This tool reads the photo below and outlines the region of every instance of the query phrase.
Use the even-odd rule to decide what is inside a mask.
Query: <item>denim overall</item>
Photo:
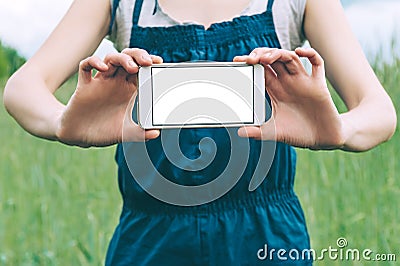
[[[106,259],[106,265],[232,265],[312,265],[312,260],[308,256],[302,257],[302,250],[310,248],[309,238],[302,209],[293,189],[295,172],[296,156],[294,148],[282,143],[276,143],[275,153],[270,169],[257,174],[264,180],[256,190],[250,192],[248,186],[257,166],[262,148],[261,141],[236,137],[233,141],[238,143],[232,144],[232,136],[237,136],[237,128],[199,128],[177,130],[173,129],[163,130],[169,136],[179,135],[179,147],[185,159],[191,159],[193,164],[200,163],[197,158],[204,156],[216,149],[212,162],[201,169],[194,171],[189,171],[171,162],[165,152],[169,145],[161,142],[160,137],[145,143],[148,156],[156,170],[144,167],[143,160],[144,155],[139,151],[129,158],[125,157],[122,144],[117,146],[116,160],[118,164],[118,181],[123,200],[123,206],[119,224],[116,229],[110,243]],[[256,47],[271,47],[280,48],[274,25],[272,13],[273,0],[268,1],[267,11],[251,16],[241,16],[226,22],[214,23],[207,30],[203,25],[191,24],[177,25],[166,27],[140,27],[138,22],[144,0],[136,0],[132,17],[133,25],[131,32],[130,46],[145,49],[151,54],[159,55],[167,62],[177,62],[206,60],[227,62],[232,60],[234,56],[248,54]],[[151,179],[155,171],[157,171],[174,183],[191,186],[207,183],[217,177],[227,166],[231,153],[231,145],[241,145],[250,142],[247,164],[236,185],[227,193],[214,201],[196,206],[176,206],[158,200],[144,191],[135,180],[128,166],[132,165],[142,175]],[[112,18],[114,20],[119,1],[114,0]],[[278,258],[278,249],[283,249],[287,252]]]

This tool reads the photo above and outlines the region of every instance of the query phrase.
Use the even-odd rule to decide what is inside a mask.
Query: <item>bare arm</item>
[[[367,150],[389,139],[394,133],[396,126],[396,115],[393,103],[378,80],[366,59],[358,42],[351,31],[339,0],[307,0],[304,28],[307,37],[311,44],[324,58],[327,76],[335,89],[344,101],[349,111],[341,115],[345,142],[342,149],[346,150],[357,151]]]
[[[65,108],[53,95],[57,88],[77,70],[79,61],[93,53],[107,33],[110,17],[110,0],[75,0],[66,15],[36,54],[19,70],[9,79],[4,92],[4,103],[8,111],[24,129],[34,135],[45,138],[55,140],[58,120]]]
[[[266,89],[271,99],[272,111],[272,117],[260,127],[243,127],[238,132],[240,136],[268,140],[275,140],[287,143],[291,145],[313,149],[341,149],[351,151],[365,151],[389,139],[394,133],[396,126],[396,115],[393,104],[372,70],[364,55],[360,46],[351,31],[339,0],[307,0],[304,24],[304,30],[311,44],[316,49],[308,49],[298,48],[293,52],[280,49],[262,48],[257,48],[249,55],[235,57],[235,61],[245,61],[251,64],[260,63],[264,65],[265,73]],[[348,112],[339,114],[333,102],[326,83],[325,68],[329,79],[347,106]],[[306,57],[312,65],[312,74],[308,75],[298,57]]]
[[[110,19],[110,5],[109,0],[75,0],[69,11],[39,51],[18,71],[10,79],[6,86],[4,100],[6,108],[22,127],[32,134],[44,138],[82,147],[99,146],[106,146],[121,142],[124,134],[124,141],[141,141],[158,137],[158,130],[143,130],[131,119],[131,112],[136,94],[137,86],[136,82],[138,67],[162,62],[161,57],[151,56],[143,49],[126,49],[120,53],[110,54],[103,61],[96,57],[86,57],[92,54],[107,33]],[[62,83],[77,70],[79,65],[78,83],[74,93],[66,106],[60,103],[53,94]],[[93,77],[93,69],[98,71]]]

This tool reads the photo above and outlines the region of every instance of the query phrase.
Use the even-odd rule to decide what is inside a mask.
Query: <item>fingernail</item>
[[[101,61],[100,66],[106,68],[107,66],[103,61],[102,63]]]
[[[238,131],[238,135],[241,137],[244,137],[246,134],[246,132],[244,128],[240,128]]]
[[[132,67],[136,67],[136,64],[132,61],[128,61],[128,64]]]
[[[253,52],[252,53],[251,52],[249,56],[252,57],[256,57],[257,54]]]

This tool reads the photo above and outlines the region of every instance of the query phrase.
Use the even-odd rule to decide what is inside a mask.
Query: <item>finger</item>
[[[284,74],[283,70],[285,70],[287,73],[292,74],[304,73],[305,71],[304,67],[300,60],[299,56],[294,52],[281,49],[273,51],[272,51],[261,56],[260,61],[261,64],[269,64],[271,65],[277,62],[281,63],[276,65],[279,66],[277,70],[278,74]]]
[[[277,134],[277,129],[274,117],[276,116],[273,114],[270,119],[263,124],[262,124],[260,128],[261,132],[261,139],[264,140],[279,141],[278,138]],[[273,109],[273,113],[275,112]]]
[[[163,63],[163,58],[159,56],[155,55],[150,55],[152,60],[152,63],[155,64],[159,64]]]
[[[265,88],[267,92],[271,99],[276,101],[276,97],[275,95],[279,92],[281,88],[280,81],[278,80],[276,72],[272,68],[270,65],[266,65],[268,66],[264,66],[265,72],[264,70],[265,76]]]
[[[243,138],[250,138],[261,139],[262,134],[261,129],[260,127],[245,126],[238,129],[238,135]]]
[[[249,56],[250,55],[243,55],[239,56],[235,56],[233,59],[233,62],[246,62],[246,61]]]
[[[125,115],[124,121],[123,132],[122,141],[125,142],[129,142],[133,141],[137,142],[149,140],[157,138],[160,134],[160,130],[145,130],[138,125],[138,124],[133,121],[132,117],[132,113],[137,95],[137,93],[135,93],[131,99],[128,106],[127,111]]]
[[[152,58],[146,50],[137,48],[125,48],[121,53],[129,56],[135,61],[137,65],[142,66],[149,66],[153,64]]]
[[[99,58],[95,56],[93,56],[85,59],[80,62],[79,66],[79,70],[78,81],[86,83],[91,81],[92,77],[92,69],[95,69],[100,72],[104,72],[108,70],[108,66]]]
[[[120,53],[113,53],[115,54],[111,54],[107,55],[103,62],[109,66],[110,70],[103,74],[108,77],[113,76],[114,76],[118,70],[122,67],[128,74],[136,74],[138,71],[138,66],[129,55],[124,54]]]
[[[128,74],[126,77],[126,81],[129,83],[138,84],[138,76],[136,75],[132,75]]]
[[[311,48],[297,48],[296,50],[295,48],[295,53],[299,56],[308,58],[308,59],[312,65],[312,76],[318,76],[322,75],[325,76],[324,63],[324,62],[323,58],[319,55],[315,49]]]
[[[251,53],[247,55],[243,55],[235,56],[233,59],[234,62],[245,62],[248,64],[258,64],[261,56],[274,50],[278,50],[275,48],[268,48],[262,47],[264,48],[255,48]]]
[[[274,71],[277,75],[277,77],[282,79],[283,78],[286,76],[284,75],[288,76],[290,74],[286,68],[284,64],[278,61],[279,62],[275,62],[269,65]]]
[[[246,126],[239,128],[238,133],[239,136],[245,138],[251,138],[259,140],[275,140],[277,139],[276,134],[276,129],[275,124],[273,119],[271,118],[262,125],[260,127],[254,126]]]
[[[146,141],[149,140],[157,138],[160,134],[160,132],[161,131],[157,130],[153,129],[155,130],[145,130],[145,139]]]
[[[256,64],[260,63],[260,61],[261,57],[267,54],[269,54],[276,50],[279,50],[276,48],[269,48],[264,47],[260,48],[256,48],[250,53],[246,59],[246,63],[251,64]]]

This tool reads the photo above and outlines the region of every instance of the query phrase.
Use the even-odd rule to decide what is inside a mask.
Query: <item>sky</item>
[[[4,43],[15,48],[24,56],[28,58],[33,55],[63,16],[73,0],[0,0],[0,39]],[[400,0],[342,0],[348,19],[353,30],[356,35],[369,59],[373,59],[376,54],[382,51],[385,60],[389,61],[393,57],[391,46],[393,39],[398,39],[396,52],[400,55]],[[110,42],[103,42],[97,53],[101,57],[111,50],[112,46]]]

